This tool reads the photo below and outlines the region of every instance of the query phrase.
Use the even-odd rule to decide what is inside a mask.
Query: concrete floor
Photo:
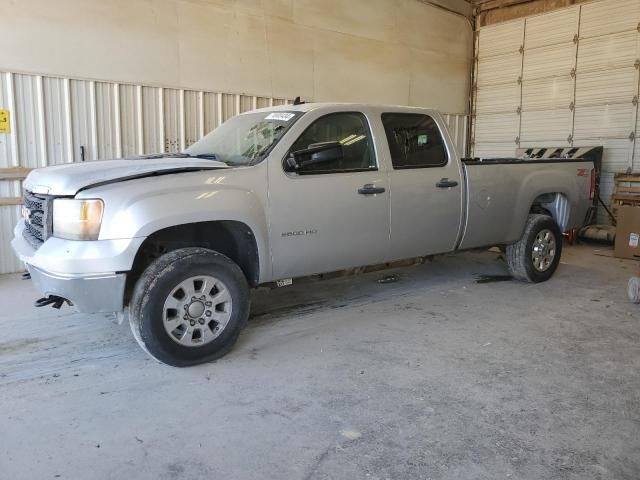
[[[270,292],[256,291],[252,319],[233,352],[216,363],[185,369],[168,368],[146,357],[129,334],[128,325],[118,325],[103,316],[31,308],[36,293],[15,275],[0,277],[0,449],[0,479],[90,478],[95,479],[492,479],[640,479],[640,308],[626,301],[626,282],[638,264],[611,258],[611,251],[596,246],[566,247],[563,263],[551,282],[535,285],[508,282],[476,284],[476,275],[505,273],[496,253],[468,253],[394,271],[400,278],[396,283],[378,284],[381,272],[320,282],[311,280]]]

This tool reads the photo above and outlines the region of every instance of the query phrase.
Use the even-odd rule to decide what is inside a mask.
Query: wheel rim
[[[191,347],[200,347],[209,343],[218,337],[224,330],[230,319],[232,311],[232,299],[228,288],[221,280],[212,276],[193,276],[183,281],[174,288],[166,298],[163,308],[163,323],[166,331],[171,339],[182,346]]]
[[[543,229],[537,234],[533,243],[532,254],[532,260],[535,269],[541,272],[548,270],[552,263],[556,255],[556,242],[554,234],[548,229]]]

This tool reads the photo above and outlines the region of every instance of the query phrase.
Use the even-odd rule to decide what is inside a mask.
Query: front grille
[[[31,246],[36,249],[40,247],[45,240],[51,235],[52,229],[52,207],[53,197],[46,195],[35,194],[29,191],[25,190],[24,197],[25,219],[25,228],[23,232],[23,236]]]

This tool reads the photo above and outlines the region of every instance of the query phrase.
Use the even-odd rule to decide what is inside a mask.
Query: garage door
[[[478,33],[473,135],[472,142],[474,156],[490,156],[513,155],[516,147],[551,146],[604,146],[602,197],[608,203],[613,186],[613,172],[640,170],[640,142],[636,141],[638,129],[638,106],[640,54],[640,0],[602,0],[510,22],[482,28]],[[514,49],[520,37],[521,41],[516,54]],[[522,68],[517,72],[518,61]],[[607,221],[602,215],[599,221]]]

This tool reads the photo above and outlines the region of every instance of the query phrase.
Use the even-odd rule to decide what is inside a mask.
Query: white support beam
[[[116,151],[116,157],[121,159],[122,155],[122,135],[121,118],[120,87],[119,83],[113,83],[114,99],[114,120]]]
[[[10,114],[11,128],[9,133],[11,149],[11,165],[15,166],[19,166],[18,145],[17,133],[18,129],[16,123],[16,106],[14,82],[14,78],[12,73],[6,73],[6,80],[8,101],[8,105]]]
[[[140,155],[144,154],[144,129],[143,100],[142,85],[136,85],[136,123],[137,127],[136,146],[137,153]]]
[[[37,110],[38,132],[39,132],[38,139],[39,148],[42,156],[38,159],[39,166],[44,167],[48,165],[48,159],[46,135],[45,103],[44,98],[44,81],[42,76],[36,76],[36,94]]]
[[[64,131],[66,135],[64,139],[67,152],[67,156],[66,161],[71,164],[74,160],[73,133],[72,113],[70,79],[66,77],[63,82],[64,109],[65,127]]]
[[[98,142],[97,119],[97,110],[96,87],[96,83],[93,81],[89,81],[89,94],[90,98],[89,102],[90,114],[90,121],[91,149],[92,159],[97,160],[99,156],[98,153]]]
[[[159,103],[158,114],[158,146],[160,152],[165,152],[166,150],[165,134],[164,127],[164,89],[159,87],[158,92],[158,99]]]

